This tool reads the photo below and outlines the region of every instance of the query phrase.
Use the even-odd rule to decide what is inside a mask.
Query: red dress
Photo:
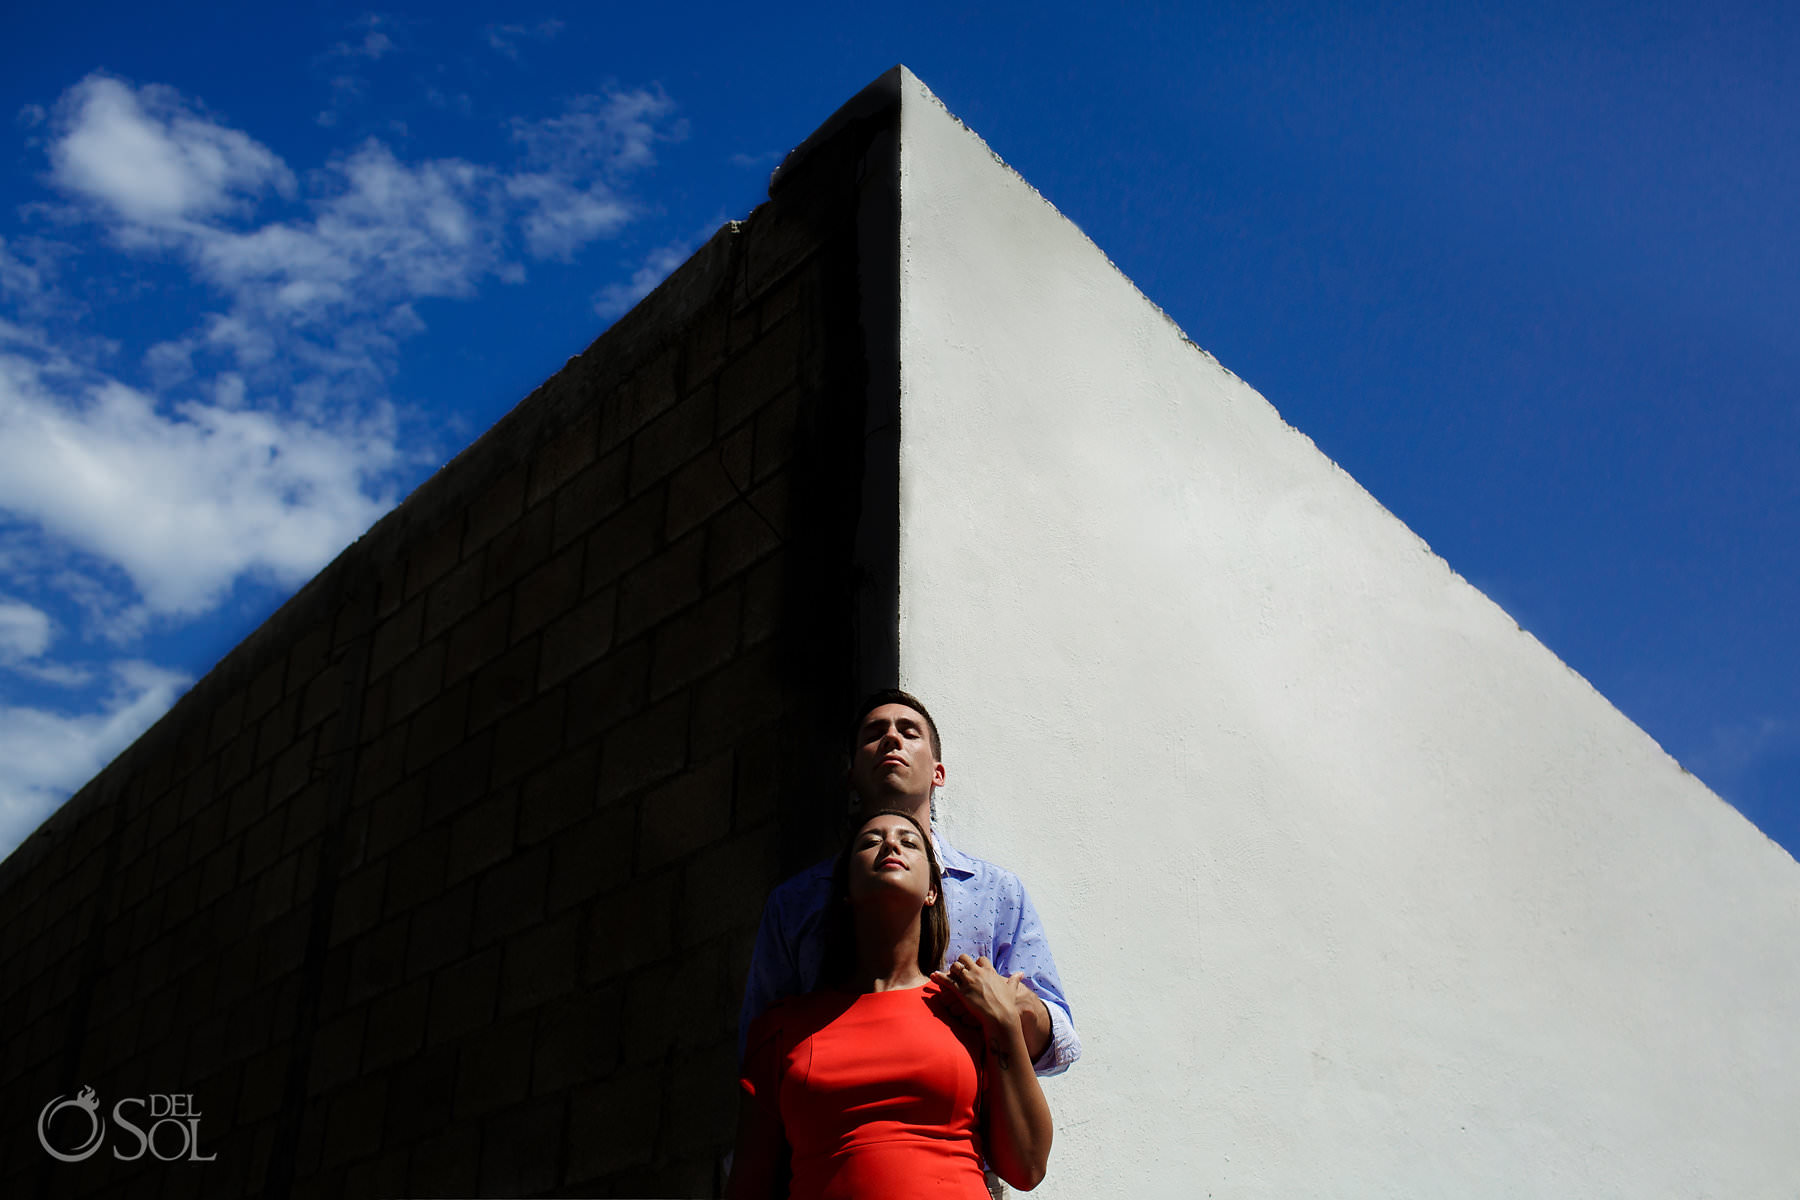
[[[961,1017],[958,1002],[930,982],[925,987],[863,994],[824,991],[788,998],[765,1012],[750,1027],[741,1087],[764,1104],[773,1098],[792,1151],[792,1200],[890,1200],[923,1196],[987,1200],[975,1114],[980,1095],[983,1046],[979,1030]]]

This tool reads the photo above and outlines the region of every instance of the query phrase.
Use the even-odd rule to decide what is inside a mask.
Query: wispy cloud
[[[14,302],[24,304],[35,300],[43,292],[43,277],[37,266],[21,260],[8,246],[5,238],[0,238],[0,295]]]
[[[0,668],[34,681],[60,687],[80,687],[91,681],[91,673],[87,669],[43,660],[54,638],[54,624],[48,613],[22,601],[0,597]]]
[[[490,48],[510,59],[517,61],[521,58],[520,42],[525,41],[547,41],[555,37],[564,27],[564,23],[556,19],[548,19],[532,25],[514,24],[495,24],[487,26],[484,31],[484,36]]]
[[[1800,744],[1800,718],[1767,715],[1715,727],[1699,751],[1685,764],[1702,778],[1726,792],[1768,759],[1788,752]]]
[[[209,228],[188,247],[202,276],[234,298],[241,310],[303,323],[365,313],[402,299],[469,295],[480,277],[497,272],[504,258],[504,213],[496,211],[495,171],[455,159],[403,163],[383,144],[372,139],[312,176],[312,220],[273,222],[245,232]]]
[[[523,229],[533,257],[564,259],[595,239],[615,233],[636,215],[635,208],[616,191],[623,178],[654,165],[656,143],[677,140],[685,135],[685,125],[673,117],[673,103],[659,91],[639,90],[578,98],[557,118],[513,122],[512,137],[525,151],[524,167],[507,181],[509,195],[524,206]]]
[[[636,89],[574,98],[559,115],[510,123],[517,161],[496,165],[441,158],[407,162],[381,141],[368,139],[301,177],[251,136],[219,124],[170,88],[132,86],[98,74],[79,83],[55,106],[50,178],[75,214],[93,221],[118,246],[131,252],[173,255],[229,302],[190,333],[152,349],[147,358],[159,382],[168,386],[207,359],[255,378],[298,363],[323,377],[377,379],[390,369],[399,341],[418,328],[413,301],[472,295],[485,278],[518,283],[532,259],[568,260],[595,241],[615,235],[641,214],[624,187],[630,177],[655,165],[655,146],[684,136],[672,102],[658,90]],[[29,264],[0,245],[0,285],[22,292],[41,286]],[[300,200],[308,213],[257,222],[260,202]]]
[[[329,105],[317,114],[316,123],[327,128],[337,125],[348,111],[362,102],[369,89],[365,69],[401,49],[393,34],[400,32],[401,24],[394,18],[378,14],[365,14],[346,25],[348,36],[314,59],[314,68],[326,73],[330,97]]]
[[[654,145],[685,137],[686,123],[674,117],[674,103],[658,89],[637,89],[578,97],[568,103],[562,115],[537,121],[515,120],[512,124],[513,138],[527,150],[527,165],[538,171],[572,179],[601,175],[615,177],[654,165]]]
[[[358,40],[338,42],[333,48],[332,55],[340,58],[376,61],[395,49],[395,43],[386,33],[374,28],[367,28]]]
[[[144,661],[131,645],[152,628],[175,628],[213,612],[242,580],[289,588],[307,578],[388,508],[421,462],[387,393],[402,344],[425,329],[424,302],[475,296],[484,285],[519,283],[536,260],[564,260],[626,228],[643,213],[629,186],[683,130],[673,103],[657,89],[615,90],[571,99],[559,112],[506,124],[513,153],[501,161],[406,157],[377,138],[346,146],[312,169],[295,169],[268,145],[171,88],[92,74],[31,121],[53,198],[27,206],[24,217],[54,231],[55,241],[28,230],[0,238],[0,677],[59,687],[65,699],[31,705],[0,699],[0,854],[169,706],[189,676]],[[142,268],[185,275],[203,310],[185,329],[126,353],[93,327],[91,306],[63,285],[104,277],[109,253]],[[331,51],[334,61],[368,65],[396,51],[390,28],[375,23]],[[623,289],[647,289],[686,254],[671,247],[654,254]],[[497,26],[502,37],[555,35],[552,22],[525,30]]]
[[[631,220],[634,212],[601,181],[577,187],[565,179],[545,174],[527,174],[508,180],[508,195],[530,209],[523,219],[523,232],[533,257],[567,259],[593,240],[615,233]]]
[[[67,714],[32,708],[0,706],[0,853],[6,853],[33,830],[61,799],[91,776],[166,711],[189,681],[185,675],[133,659],[114,664],[110,689],[94,712]]]
[[[651,292],[691,255],[695,243],[683,240],[660,247],[650,252],[633,273],[628,282],[608,284],[595,295],[592,302],[595,312],[603,318],[613,319],[628,311],[640,300]]]
[[[510,123],[520,160],[504,167],[443,158],[406,163],[382,142],[370,139],[306,177],[306,199],[313,216],[244,226],[256,197],[272,192],[292,198],[299,188],[287,164],[249,136],[208,121],[168,88],[135,89],[109,77],[93,76],[76,86],[58,106],[52,180],[123,247],[174,251],[234,302],[233,318],[270,328],[340,321],[420,298],[466,296],[488,275],[515,282],[523,271],[508,249],[517,235],[530,258],[565,260],[594,241],[615,234],[637,215],[637,207],[620,189],[625,179],[655,163],[655,146],[685,134],[672,102],[659,91],[642,89],[575,98],[556,116]]]

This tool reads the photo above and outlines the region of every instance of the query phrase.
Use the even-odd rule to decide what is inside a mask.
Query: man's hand
[[[1022,978],[1001,976],[987,957],[973,958],[965,953],[943,970],[934,972],[932,977],[946,991],[956,996],[980,1022],[990,1037],[1022,1025],[1018,991]]]

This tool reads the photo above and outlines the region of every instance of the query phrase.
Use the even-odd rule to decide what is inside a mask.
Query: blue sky
[[[596,335],[721,223],[753,209],[778,158],[883,69],[904,61],[1176,320],[1468,578],[1790,853],[1800,853],[1800,650],[1792,610],[1800,569],[1800,19],[1789,5],[1171,6],[1110,15],[1091,5],[971,6],[735,6],[485,8],[451,3],[417,7],[32,5],[8,16],[0,89],[0,854],[10,849],[339,549]]]

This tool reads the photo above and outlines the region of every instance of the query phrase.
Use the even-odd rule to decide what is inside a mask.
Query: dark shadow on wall
[[[732,1132],[737,1003],[763,895],[782,874],[814,857],[842,818],[842,723],[857,694],[894,671],[897,172],[893,105],[876,84],[789,159],[763,207],[721,231],[659,289],[350,547],[0,866],[1,1109],[6,1130],[0,1193],[42,1196],[217,1196],[709,1194]],[[53,1160],[35,1137],[46,1104],[94,1087],[104,1122],[120,1098],[187,1095],[198,1161],[122,1160],[105,1148],[78,1163]]]

